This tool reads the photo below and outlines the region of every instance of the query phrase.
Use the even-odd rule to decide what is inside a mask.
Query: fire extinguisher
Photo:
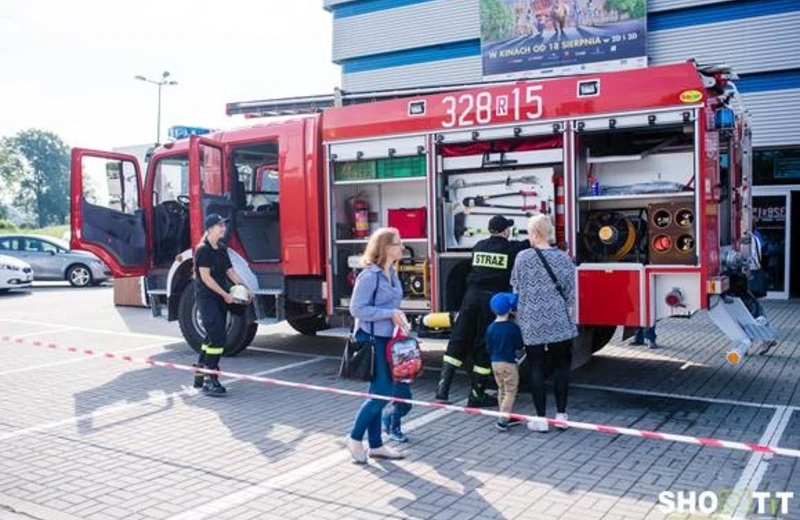
[[[369,223],[369,205],[367,201],[362,198],[362,194],[358,194],[353,202],[352,207],[352,212],[354,228],[353,231],[354,237],[359,238],[368,238],[370,230]]]

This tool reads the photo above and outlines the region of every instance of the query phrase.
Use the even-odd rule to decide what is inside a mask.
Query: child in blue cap
[[[498,388],[498,401],[500,412],[508,414],[512,412],[519,385],[519,374],[516,359],[516,352],[524,347],[521,331],[516,323],[510,320],[509,315],[511,311],[516,309],[518,298],[516,294],[508,293],[498,293],[491,298],[490,305],[492,310],[497,316],[494,322],[489,325],[486,335],[486,343],[490,358],[494,375]],[[501,431],[507,431],[510,426],[520,424],[520,421],[503,418],[496,423],[496,428]]]

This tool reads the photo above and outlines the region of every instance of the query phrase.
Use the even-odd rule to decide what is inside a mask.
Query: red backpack
[[[396,327],[394,337],[387,342],[386,349],[386,358],[389,365],[390,375],[394,381],[412,380],[416,379],[423,369],[423,362],[421,349],[418,340],[412,337],[402,335],[399,328]]]

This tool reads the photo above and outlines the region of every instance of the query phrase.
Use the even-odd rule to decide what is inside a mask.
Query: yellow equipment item
[[[439,312],[437,313],[431,313],[424,316],[422,321],[424,326],[433,329],[448,329],[452,327],[451,317],[451,313],[447,312]]]
[[[404,258],[397,262],[396,268],[403,285],[405,296],[416,298],[426,298],[430,297],[429,277],[429,263],[427,259]]]

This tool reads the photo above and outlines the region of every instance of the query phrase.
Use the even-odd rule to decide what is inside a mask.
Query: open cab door
[[[71,157],[71,247],[91,252],[105,262],[115,277],[131,277],[144,275],[148,266],[148,256],[144,215],[142,208],[142,181],[140,168],[137,159],[130,155],[74,148]]]
[[[224,173],[225,166],[224,153],[224,147],[222,143],[198,136],[191,136],[189,150],[190,219],[191,236],[193,244],[198,244],[204,233],[204,220],[207,215],[216,213],[225,218],[230,218],[234,216],[235,207],[232,201],[230,188],[226,185]],[[233,226],[229,226],[230,233]]]

